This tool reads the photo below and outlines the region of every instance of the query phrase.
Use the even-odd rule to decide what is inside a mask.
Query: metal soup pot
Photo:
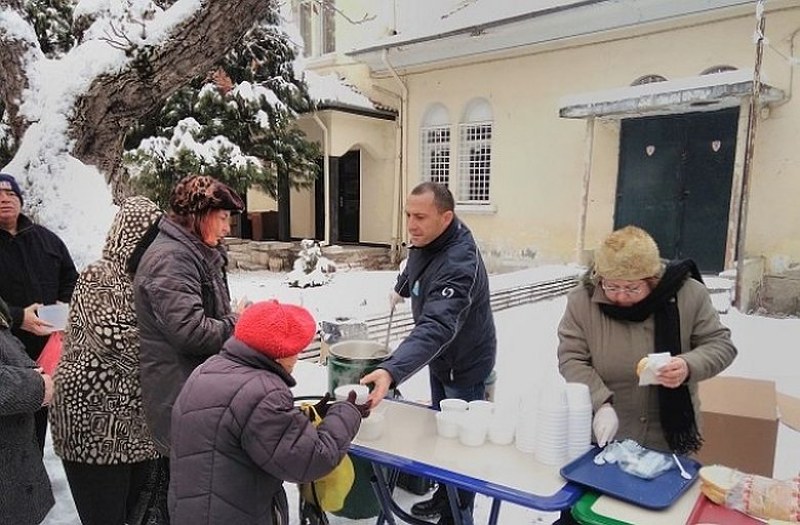
[[[358,383],[361,377],[375,369],[379,364],[389,356],[389,352],[385,345],[374,341],[364,340],[344,340],[330,346],[327,365],[328,369],[328,391],[332,393],[338,385]]]

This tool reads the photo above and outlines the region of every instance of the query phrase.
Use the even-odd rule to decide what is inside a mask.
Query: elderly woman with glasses
[[[697,383],[716,375],[730,365],[737,353],[727,328],[722,324],[696,266],[692,260],[662,262],[655,241],[646,231],[634,226],[627,226],[610,234],[596,251],[594,263],[581,284],[568,294],[566,310],[558,327],[559,344],[558,351],[559,370],[566,381],[585,383],[590,387],[594,413],[593,430],[598,445],[605,446],[610,440],[630,438],[646,447],[685,454],[697,451],[701,445]],[[671,356],[655,373],[655,385],[639,386],[637,365],[647,354],[668,352]]]

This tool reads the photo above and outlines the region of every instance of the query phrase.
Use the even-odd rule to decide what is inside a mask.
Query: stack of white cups
[[[540,391],[538,388],[532,390],[520,398],[515,440],[515,447],[522,452],[530,453],[534,453],[536,449],[536,431],[538,412],[538,404]]]
[[[566,394],[568,409],[568,427],[567,452],[568,460],[572,460],[578,457],[591,448],[591,437],[592,407],[590,391],[587,385],[582,383],[566,383]]]
[[[566,390],[564,384],[552,384],[542,391],[539,404],[536,433],[536,443],[535,456],[538,461],[548,465],[563,465],[567,459],[568,448],[567,443],[569,414]]]

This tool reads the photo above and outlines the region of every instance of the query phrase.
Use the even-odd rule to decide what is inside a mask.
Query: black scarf
[[[702,278],[694,261],[687,259],[669,262],[657,287],[643,300],[629,307],[622,307],[610,304],[600,304],[601,309],[604,314],[615,319],[633,322],[641,322],[654,314],[655,334],[655,352],[664,352],[667,348],[672,356],[679,355],[681,350],[680,320],[676,297],[678,291],[689,276],[702,283]],[[665,438],[672,451],[682,454],[698,451],[702,444],[702,438],[697,427],[691,396],[687,385],[683,384],[675,389],[658,386],[660,420]]]

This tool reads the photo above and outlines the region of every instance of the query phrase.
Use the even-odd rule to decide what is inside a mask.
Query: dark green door
[[[720,272],[724,265],[738,116],[738,108],[724,111],[624,120],[622,124],[620,163],[615,218],[615,229],[630,224],[641,226],[652,234],[665,258],[693,258],[703,272]]]
[[[355,243],[359,241],[360,203],[360,151],[349,151],[339,159],[339,205],[338,209],[339,219],[339,234],[338,241],[343,242],[351,242]]]

